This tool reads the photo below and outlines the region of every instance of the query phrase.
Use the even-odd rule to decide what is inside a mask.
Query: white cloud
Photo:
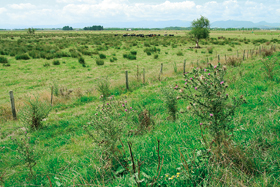
[[[14,4],[10,4],[0,9],[0,20],[3,24],[7,23],[20,24],[48,25],[79,23],[102,23],[117,22],[154,20],[158,21],[171,20],[178,20],[191,21],[197,18],[201,15],[206,16],[211,22],[219,20],[245,20],[257,22],[264,20],[270,22],[278,22],[278,19],[280,11],[280,3],[271,4],[258,2],[254,0],[240,1],[235,0],[213,1],[209,1],[205,3],[195,3],[195,1],[187,0],[180,2],[172,2],[167,0],[161,3],[153,3],[152,1],[149,3],[132,3],[128,0],[56,0],[57,4],[51,5],[44,5],[36,6],[29,3]]]
[[[7,11],[7,9],[5,8],[0,8],[0,14],[1,14]]]
[[[9,8],[14,9],[21,10],[28,9],[32,9],[36,8],[36,6],[29,3],[21,3],[19,4],[12,4],[8,5]]]

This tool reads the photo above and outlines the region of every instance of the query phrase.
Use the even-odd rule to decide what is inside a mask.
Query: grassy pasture
[[[247,50],[255,49],[258,53],[259,47],[271,48],[274,44],[279,51],[279,32],[264,31],[244,32],[240,31],[230,32],[211,31],[210,39],[201,41],[201,49],[190,49],[196,44],[187,39],[185,31],[132,31],[128,33],[161,34],[161,37],[146,38],[115,36],[116,32],[120,35],[128,32],[123,31],[81,32],[41,32],[37,31],[35,36],[29,36],[22,32],[2,32],[0,43],[2,55],[8,59],[10,66],[0,66],[1,79],[0,86],[1,127],[0,152],[0,185],[9,186],[38,185],[49,186],[51,182],[53,186],[87,185],[96,186],[137,186],[129,173],[118,173],[120,167],[112,171],[105,171],[100,157],[101,153],[100,145],[94,143],[82,127],[91,121],[97,111],[96,107],[101,104],[96,87],[99,78],[108,77],[116,100],[128,102],[127,107],[137,108],[139,105],[148,109],[155,124],[153,128],[144,134],[130,134],[131,130],[137,129],[139,124],[128,117],[121,135],[127,157],[130,153],[126,142],[132,142],[132,149],[136,158],[143,162],[141,169],[141,176],[147,181],[157,174],[157,140],[160,140],[160,152],[164,159],[161,172],[155,186],[194,186],[198,185],[221,186],[279,186],[280,157],[279,150],[279,110],[280,102],[279,72],[273,80],[268,80],[265,75],[263,66],[258,55],[247,58]],[[244,95],[248,103],[237,109],[233,122],[236,127],[232,137],[235,147],[241,149],[246,155],[244,159],[253,160],[254,164],[250,166],[254,172],[250,172],[233,164],[227,167],[223,164],[213,165],[203,161],[199,156],[204,147],[201,139],[198,118],[189,113],[179,114],[175,122],[169,120],[169,115],[165,105],[161,89],[172,87],[183,82],[182,74],[183,60],[187,61],[187,69],[199,66],[205,67],[207,58],[212,64],[217,64],[217,55],[220,55],[221,63],[225,63],[225,56],[236,56],[239,50],[239,57],[243,57],[243,51],[246,50],[246,60],[239,67],[228,67],[226,79],[229,86],[228,94],[234,96]],[[9,90],[13,90],[15,95],[17,110],[21,110],[28,95],[39,95],[41,100],[50,100],[50,88],[55,84],[75,91],[69,97],[55,96],[53,110],[45,122],[43,128],[36,131],[27,131],[31,141],[30,145],[36,152],[36,165],[34,169],[34,177],[30,177],[26,164],[16,150],[19,146],[10,139],[24,138],[26,129],[19,121],[12,121],[8,95]],[[14,48],[27,54],[34,49],[38,53],[44,52],[51,55],[49,61],[45,58],[31,58],[27,60],[16,60],[11,53]],[[79,62],[79,58],[67,57],[55,58],[56,53],[64,52],[70,55],[72,49],[81,55],[85,60],[85,68]],[[190,179],[183,167],[178,147],[193,169],[194,176]],[[146,85],[136,81],[137,64],[141,75],[143,67],[146,72]],[[131,91],[125,91],[125,73],[128,69]],[[129,54],[132,51],[137,51],[136,60],[125,59],[122,54]],[[95,61],[99,58],[99,54],[105,54],[104,65],[98,67]],[[188,103],[183,100],[178,100],[178,109],[185,110]],[[148,55],[143,50],[154,47],[161,50]],[[161,62],[164,67],[160,82],[158,79]],[[213,54],[208,53],[207,47],[213,47]],[[53,65],[53,60],[59,60],[61,65]],[[164,37],[163,34],[175,34],[175,37]],[[174,73],[174,61],[179,71]],[[112,57],[118,58],[113,62],[109,62]],[[176,54],[182,51],[183,57]],[[218,39],[221,35],[227,39]],[[154,59],[154,54],[158,54],[158,58]],[[279,59],[279,52],[274,55]],[[88,51],[90,55],[81,54]],[[277,64],[276,71],[280,70]],[[50,64],[44,68],[44,64]]]

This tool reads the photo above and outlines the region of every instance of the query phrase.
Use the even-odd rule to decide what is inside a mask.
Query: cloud
[[[8,5],[9,8],[19,10],[29,9],[33,9],[37,7],[36,6],[29,3],[22,3],[18,4],[12,4]]]
[[[270,22],[278,22],[280,3],[262,3],[255,0],[240,1],[234,0],[215,1],[215,0],[204,3],[195,3],[195,1],[187,0],[180,2],[175,2],[167,0],[163,2],[159,3],[132,3],[128,0],[56,0],[57,3],[53,5],[49,4],[37,6],[28,3],[14,4],[10,4],[0,9],[0,21],[4,24],[6,23],[21,24],[48,25],[79,23],[96,23],[101,24],[122,22],[145,21],[161,21],[174,20],[191,21],[198,18],[202,15],[208,18],[211,22],[221,20],[245,20],[257,22],[264,20]]]
[[[7,9],[5,8],[0,8],[0,14],[1,14],[7,11]]]

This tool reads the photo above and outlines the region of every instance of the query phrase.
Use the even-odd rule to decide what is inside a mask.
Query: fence
[[[261,56],[264,51],[269,49],[274,51],[275,52],[278,48],[279,47],[275,45],[271,45],[270,47],[259,46],[258,48],[243,50],[242,57],[243,62],[245,60],[251,58],[255,55],[256,56]],[[4,117],[8,119],[12,117],[14,121],[15,120],[18,120],[16,110],[15,100],[13,91],[9,92],[10,97],[11,109],[11,113],[3,110],[1,114],[0,112],[0,117]],[[209,57],[207,57],[203,60],[204,59],[197,59],[197,66],[201,65],[201,61],[203,64],[219,62],[217,63],[223,63],[221,62],[227,63],[228,59],[230,56],[228,54],[224,54],[224,60],[222,60],[220,54],[216,54],[216,60],[214,59],[209,60]],[[162,62],[160,65],[159,72],[155,70],[149,73],[153,76],[157,75],[158,74],[157,80],[162,81],[161,76],[163,75],[164,65]],[[129,83],[131,78],[128,71],[125,71],[125,87],[128,91],[130,88]],[[147,76],[146,78],[147,73],[145,69],[146,68],[143,68],[142,75],[142,83],[145,84],[147,83]],[[185,58],[183,62],[180,66],[183,74],[187,73],[186,72],[186,60]],[[141,78],[140,79],[141,74],[139,71],[139,65],[137,65],[136,76],[136,81],[140,82]],[[50,104],[53,105],[54,95],[53,97],[54,88],[52,85],[51,90],[51,95]],[[239,52],[237,49],[236,53],[231,56],[232,57],[240,58],[239,57]],[[193,60],[189,65],[190,67],[194,67],[194,65]],[[234,53],[236,52],[231,52]]]

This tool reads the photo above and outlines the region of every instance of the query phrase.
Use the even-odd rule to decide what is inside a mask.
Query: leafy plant
[[[177,95],[176,97],[175,93],[173,89],[172,90],[168,89],[162,89],[161,92],[163,93],[164,101],[166,102],[164,102],[168,110],[168,112],[173,121],[177,120],[176,119],[177,114],[178,110],[177,105]]]
[[[275,79],[274,78],[275,72],[276,74],[275,67],[277,65],[278,59],[275,57],[271,59],[268,58],[264,59],[261,60],[264,66],[264,69],[267,77],[271,80]]]
[[[51,105],[45,102],[40,101],[38,97],[34,97],[36,98],[34,99],[29,98],[25,106],[19,111],[20,119],[25,126],[32,130],[36,130],[40,128],[42,125],[42,120],[47,117],[49,113],[51,110]]]
[[[176,56],[183,56],[183,55],[182,51],[178,51],[176,54],[178,55]]]
[[[60,61],[58,60],[54,60],[53,63],[53,65],[60,65]]]
[[[101,53],[99,55],[100,59],[106,59],[106,55]]]
[[[8,63],[8,61],[6,57],[0,56],[0,63],[4,64],[7,63]]]
[[[103,78],[105,79],[100,79],[97,84],[97,90],[100,94],[103,101],[105,102],[107,99],[107,97],[109,97],[111,93],[110,88],[110,83],[107,78]]]
[[[96,64],[99,65],[104,65],[104,60],[100,59],[96,59]]]
[[[185,74],[185,86],[181,88],[177,87],[180,91],[182,99],[187,99],[190,104],[187,108],[200,118],[200,129],[207,128],[214,139],[210,144],[212,145],[214,143],[219,149],[222,142],[229,137],[228,133],[233,131],[234,127],[231,122],[231,120],[233,117],[235,109],[247,101],[242,96],[238,99],[233,96],[231,100],[226,92],[227,87],[224,77],[226,73],[226,67],[221,67],[220,63],[218,66],[213,66],[210,64],[208,68],[204,69],[193,69],[192,73]],[[207,148],[209,148],[206,140],[202,133],[203,140]]]
[[[16,55],[15,58],[17,60],[28,60],[31,58],[26,54],[18,54],[20,55]]]
[[[12,138],[13,143],[16,145],[17,145],[17,151],[19,154],[18,158],[24,160],[25,163],[29,170],[29,179],[34,178],[32,177],[37,178],[34,176],[33,169],[36,165],[37,164],[36,159],[36,154],[34,145],[31,144],[31,140],[29,136],[28,137],[27,132],[25,132],[25,138],[20,139]]]

